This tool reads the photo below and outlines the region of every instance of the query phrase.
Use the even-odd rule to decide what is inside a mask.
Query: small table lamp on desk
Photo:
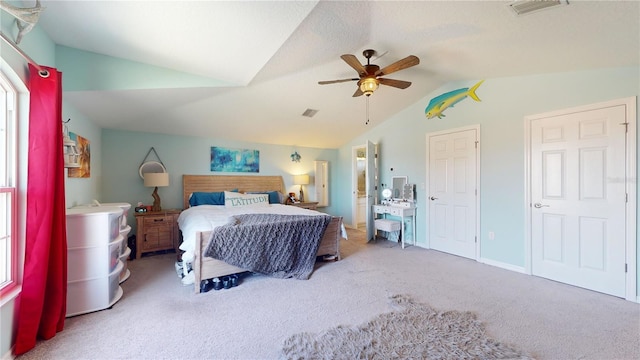
[[[299,200],[300,202],[304,202],[303,184],[304,185],[305,185],[309,184],[310,180],[309,175],[307,174],[304,174],[300,175],[294,175],[294,184],[296,185],[300,185],[300,195]]]
[[[158,194],[158,187],[164,187],[169,186],[169,177],[168,173],[144,173],[144,186],[149,187],[155,187],[152,196],[154,200],[152,211],[155,212],[161,211],[161,202],[160,198]]]

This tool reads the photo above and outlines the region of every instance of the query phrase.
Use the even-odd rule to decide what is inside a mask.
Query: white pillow
[[[231,192],[225,191],[225,207],[233,208],[244,207],[253,207],[270,206],[269,202],[269,198],[268,194],[244,194],[235,192]]]

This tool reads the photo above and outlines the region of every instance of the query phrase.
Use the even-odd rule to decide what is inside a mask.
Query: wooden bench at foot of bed
[[[205,252],[211,234],[211,230],[205,232],[198,232],[196,236],[196,241],[195,254],[193,264],[193,270],[195,278],[194,288],[196,293],[200,293],[200,282],[206,279],[210,279],[247,271],[247,270],[228,264],[223,261],[201,255]],[[335,256],[336,260],[340,260],[340,255],[339,248],[342,231],[342,217],[333,217],[326,229],[317,252],[318,257],[328,255]]]

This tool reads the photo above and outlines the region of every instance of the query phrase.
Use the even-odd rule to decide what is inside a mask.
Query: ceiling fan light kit
[[[374,91],[378,89],[379,83],[377,79],[371,77],[367,77],[359,81],[359,88],[362,93],[366,96],[370,96]]]

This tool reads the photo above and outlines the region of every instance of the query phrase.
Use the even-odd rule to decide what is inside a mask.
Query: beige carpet
[[[238,287],[196,295],[191,287],[181,286],[174,269],[175,254],[149,256],[129,262],[131,277],[122,284],[124,295],[111,309],[67,319],[64,330],[51,340],[39,342],[36,348],[18,359],[277,359],[286,339],[298,333],[319,333],[340,326],[358,326],[381,314],[394,311],[388,297],[397,294],[404,294],[439,311],[473,312],[485,327],[487,336],[514,347],[538,359],[640,359],[640,306],[624,300],[547,280],[501,269],[458,257],[416,247],[401,249],[398,244],[383,240],[366,245],[360,232],[350,231],[350,240],[341,242],[343,259],[337,262],[319,263],[309,280],[277,279],[258,276],[247,277]]]

